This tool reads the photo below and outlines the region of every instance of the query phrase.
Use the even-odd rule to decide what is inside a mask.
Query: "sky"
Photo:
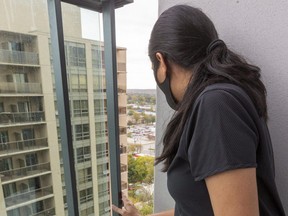
[[[151,68],[151,63],[148,56],[148,44],[152,28],[157,19],[158,15],[158,0],[134,0],[134,3],[126,5],[122,8],[117,9],[115,14],[116,24],[116,42],[118,46],[122,46],[127,48],[127,89],[156,89],[156,84],[154,78],[153,72]]]
[[[148,44],[152,28],[158,17],[158,0],[134,0],[134,3],[128,4],[121,8],[116,9],[115,13],[116,29],[116,46],[127,48],[127,89],[155,89],[156,85],[151,67],[151,63],[148,56]],[[103,40],[102,23],[102,16],[92,11],[81,9],[82,31],[82,37],[95,40]],[[95,27],[95,20],[99,28]]]

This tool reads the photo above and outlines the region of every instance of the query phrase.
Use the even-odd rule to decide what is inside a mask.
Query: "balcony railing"
[[[35,190],[23,192],[19,192],[10,196],[6,198],[5,199],[6,207],[8,207],[19,204],[36,199],[52,194],[53,194],[53,188],[52,186],[49,186],[41,188]]]
[[[81,163],[86,162],[91,160],[91,154],[83,154],[78,156],[77,157],[77,163]]]
[[[86,182],[91,182],[92,180],[92,174],[90,174],[83,177],[79,178],[78,179],[78,185],[88,183]]]
[[[93,194],[88,194],[88,195],[81,197],[80,198],[80,204],[82,204],[86,202],[93,201]]]
[[[101,151],[97,152],[96,156],[98,160],[99,159],[104,158],[109,156],[108,150],[104,150],[106,151]]]
[[[38,54],[33,52],[15,51],[6,50],[0,49],[0,63],[5,63],[20,64],[39,65],[39,59]]]
[[[4,112],[0,113],[0,124],[10,124],[19,123],[38,122],[42,122],[45,120],[44,113],[43,111],[39,111],[35,112],[13,112],[15,113],[9,112]]]
[[[108,188],[107,190],[99,191],[98,193],[98,197],[101,197],[106,196],[110,194],[110,190]]]
[[[50,216],[54,215],[52,216],[56,215],[55,208],[49,208],[51,209],[46,209],[43,211],[33,214],[31,215],[34,216]]]
[[[0,82],[0,94],[3,93],[22,93],[20,94],[27,93],[36,94],[40,94],[42,93],[41,84],[39,83],[22,83],[4,82]]]
[[[50,163],[48,162],[46,163],[44,163],[31,166],[24,167],[6,171],[0,172],[0,176],[2,180],[2,182],[12,180],[14,179],[26,177],[26,176],[40,174],[44,172],[50,171]]]
[[[4,143],[0,143],[0,155],[4,154],[15,153],[30,150],[34,150],[43,148],[48,147],[48,145],[47,138],[35,138],[33,139],[25,140],[10,142]]]

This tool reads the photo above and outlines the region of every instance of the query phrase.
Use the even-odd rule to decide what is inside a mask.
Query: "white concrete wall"
[[[276,179],[280,195],[287,213],[288,211],[288,159],[287,155],[288,151],[288,70],[288,42],[287,38],[288,32],[288,18],[287,14],[288,8],[288,1],[256,0],[252,1],[248,0],[224,0],[220,1],[206,0],[192,0],[188,1],[178,0],[159,0],[159,14],[168,8],[176,4],[188,4],[201,9],[211,18],[215,25],[221,39],[225,41],[231,49],[241,54],[247,58],[253,63],[261,67],[264,82],[266,86],[268,94],[268,105],[270,118],[268,123],[274,147],[274,153],[276,169]],[[156,171],[155,184],[155,212],[172,207],[173,207],[173,201],[167,197],[166,182],[166,176]],[[157,126],[156,130],[157,134],[157,141],[159,141],[162,134],[164,119],[170,119],[168,108],[163,95],[158,88],[157,95]],[[156,154],[160,153],[159,145],[156,150]]]

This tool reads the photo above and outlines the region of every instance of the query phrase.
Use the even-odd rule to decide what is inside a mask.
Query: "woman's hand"
[[[120,208],[119,208],[114,205],[112,205],[112,207],[113,211],[114,211],[123,216],[140,216],[140,213],[139,212],[132,202],[124,195],[122,195],[122,200],[124,204],[124,205],[121,210]]]

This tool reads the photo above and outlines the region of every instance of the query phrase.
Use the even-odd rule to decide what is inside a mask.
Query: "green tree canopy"
[[[150,184],[153,183],[154,175],[154,158],[149,156],[144,156],[136,158],[132,158],[134,157],[131,155],[129,155],[128,158],[128,179],[129,183],[146,183]]]

